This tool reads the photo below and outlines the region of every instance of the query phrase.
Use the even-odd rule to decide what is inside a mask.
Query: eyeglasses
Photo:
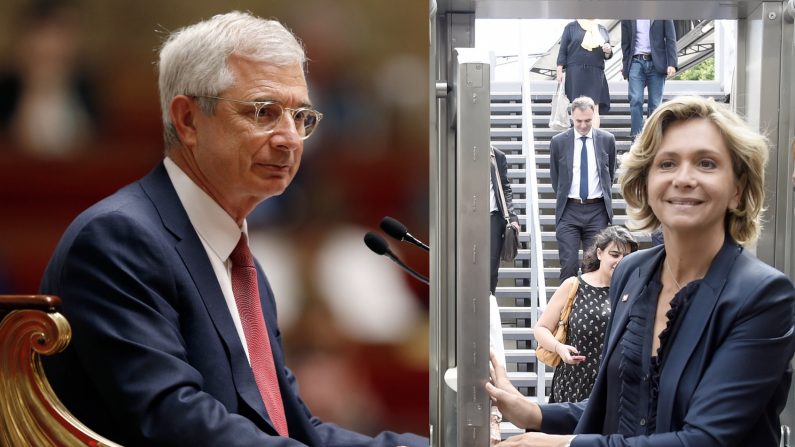
[[[314,132],[319,122],[323,117],[322,113],[308,107],[290,108],[284,106],[280,103],[275,101],[246,101],[214,96],[204,96],[196,95],[195,98],[201,98],[227,101],[252,106],[254,109],[253,120],[261,130],[270,133],[278,126],[284,114],[285,110],[289,112],[294,123],[297,132],[301,139],[306,139]]]

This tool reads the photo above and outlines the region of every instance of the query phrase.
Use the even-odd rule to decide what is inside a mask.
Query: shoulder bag
[[[568,325],[568,321],[579,285],[579,281],[577,277],[572,277],[573,279],[566,302],[561,312],[560,318],[553,335],[558,342],[565,344],[567,337]],[[536,357],[545,364],[554,368],[560,364],[561,358],[558,352],[550,351],[542,347],[539,342],[536,351]]]
[[[514,261],[518,254],[519,242],[519,234],[515,227],[511,224],[504,190],[502,184],[499,168],[496,163],[496,159],[493,150],[491,152],[491,161],[494,166],[499,191],[497,193],[502,204],[503,216],[506,221],[506,225],[504,233],[503,244],[501,252],[501,259],[505,261]]]

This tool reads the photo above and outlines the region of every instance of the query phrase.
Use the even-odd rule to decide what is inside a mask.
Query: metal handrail
[[[519,67],[521,71],[522,119],[522,154],[525,158],[526,167],[525,171],[526,193],[526,227],[530,235],[529,247],[531,251],[531,302],[539,309],[546,308],[546,290],[544,273],[542,241],[540,225],[540,210],[538,202],[538,190],[534,144],[532,104],[529,69],[525,69],[526,59],[521,57]],[[545,372],[545,365],[537,361],[537,376],[536,395],[540,402],[544,400],[546,387]],[[532,327],[536,325],[539,312],[534,312],[531,316]],[[520,54],[525,54],[523,36],[520,32]]]

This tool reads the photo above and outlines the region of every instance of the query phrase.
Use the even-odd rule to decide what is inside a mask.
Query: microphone
[[[413,270],[402,261],[390,250],[386,241],[380,236],[372,232],[367,232],[364,237],[364,241],[368,248],[369,248],[375,253],[379,255],[385,255],[398,265],[405,271],[410,274],[415,278],[429,286],[429,282],[428,278]]]
[[[429,247],[425,244],[417,239],[408,232],[406,227],[400,222],[389,216],[385,216],[380,223],[380,228],[386,233],[397,240],[411,243],[429,252]]]

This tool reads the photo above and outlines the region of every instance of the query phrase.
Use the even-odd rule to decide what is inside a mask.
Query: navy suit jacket
[[[72,344],[62,353],[46,360],[46,372],[58,396],[80,420],[107,438],[127,445],[214,446],[359,446],[428,445],[428,439],[386,432],[373,439],[315,419],[300,398],[295,378],[285,366],[272,293],[262,269],[257,265],[259,288],[291,438],[279,438],[267,414],[242,345],[208,257],[161,163],[148,176],[122,189],[82,213],[66,230],[45,272],[40,292],[62,297],[62,310],[73,328]]]
[[[579,433],[572,445],[675,447],[687,446],[714,447],[736,446],[775,447],[779,445],[780,429],[779,415],[786,403],[792,374],[790,362],[795,352],[795,288],[785,275],[762,262],[733,242],[727,239],[691,300],[679,329],[669,341],[672,347],[662,366],[658,392],[656,433],[650,436],[627,437],[602,435],[608,382],[618,380],[607,376],[606,371],[611,356],[620,354],[619,342],[628,318],[628,310],[649,282],[664,256],[664,245],[640,251],[624,258],[615,270],[610,289],[612,314],[605,341],[600,370],[590,398],[580,404],[553,404],[542,406],[543,418],[542,431],[553,433]]]
[[[652,61],[657,72],[663,74],[667,74],[667,67],[672,66],[678,70],[678,61],[676,44],[677,38],[674,25],[673,20],[652,20],[649,33],[650,40]],[[628,79],[630,64],[635,51],[636,20],[621,20],[623,71],[623,78]]]
[[[572,183],[575,135],[575,130],[571,128],[554,136],[550,143],[550,175],[553,190],[556,194],[556,205],[555,212],[557,225],[565,209]],[[615,174],[616,160],[615,138],[611,133],[598,129],[594,129],[592,134],[599,178],[609,223],[613,217],[611,192]]]

